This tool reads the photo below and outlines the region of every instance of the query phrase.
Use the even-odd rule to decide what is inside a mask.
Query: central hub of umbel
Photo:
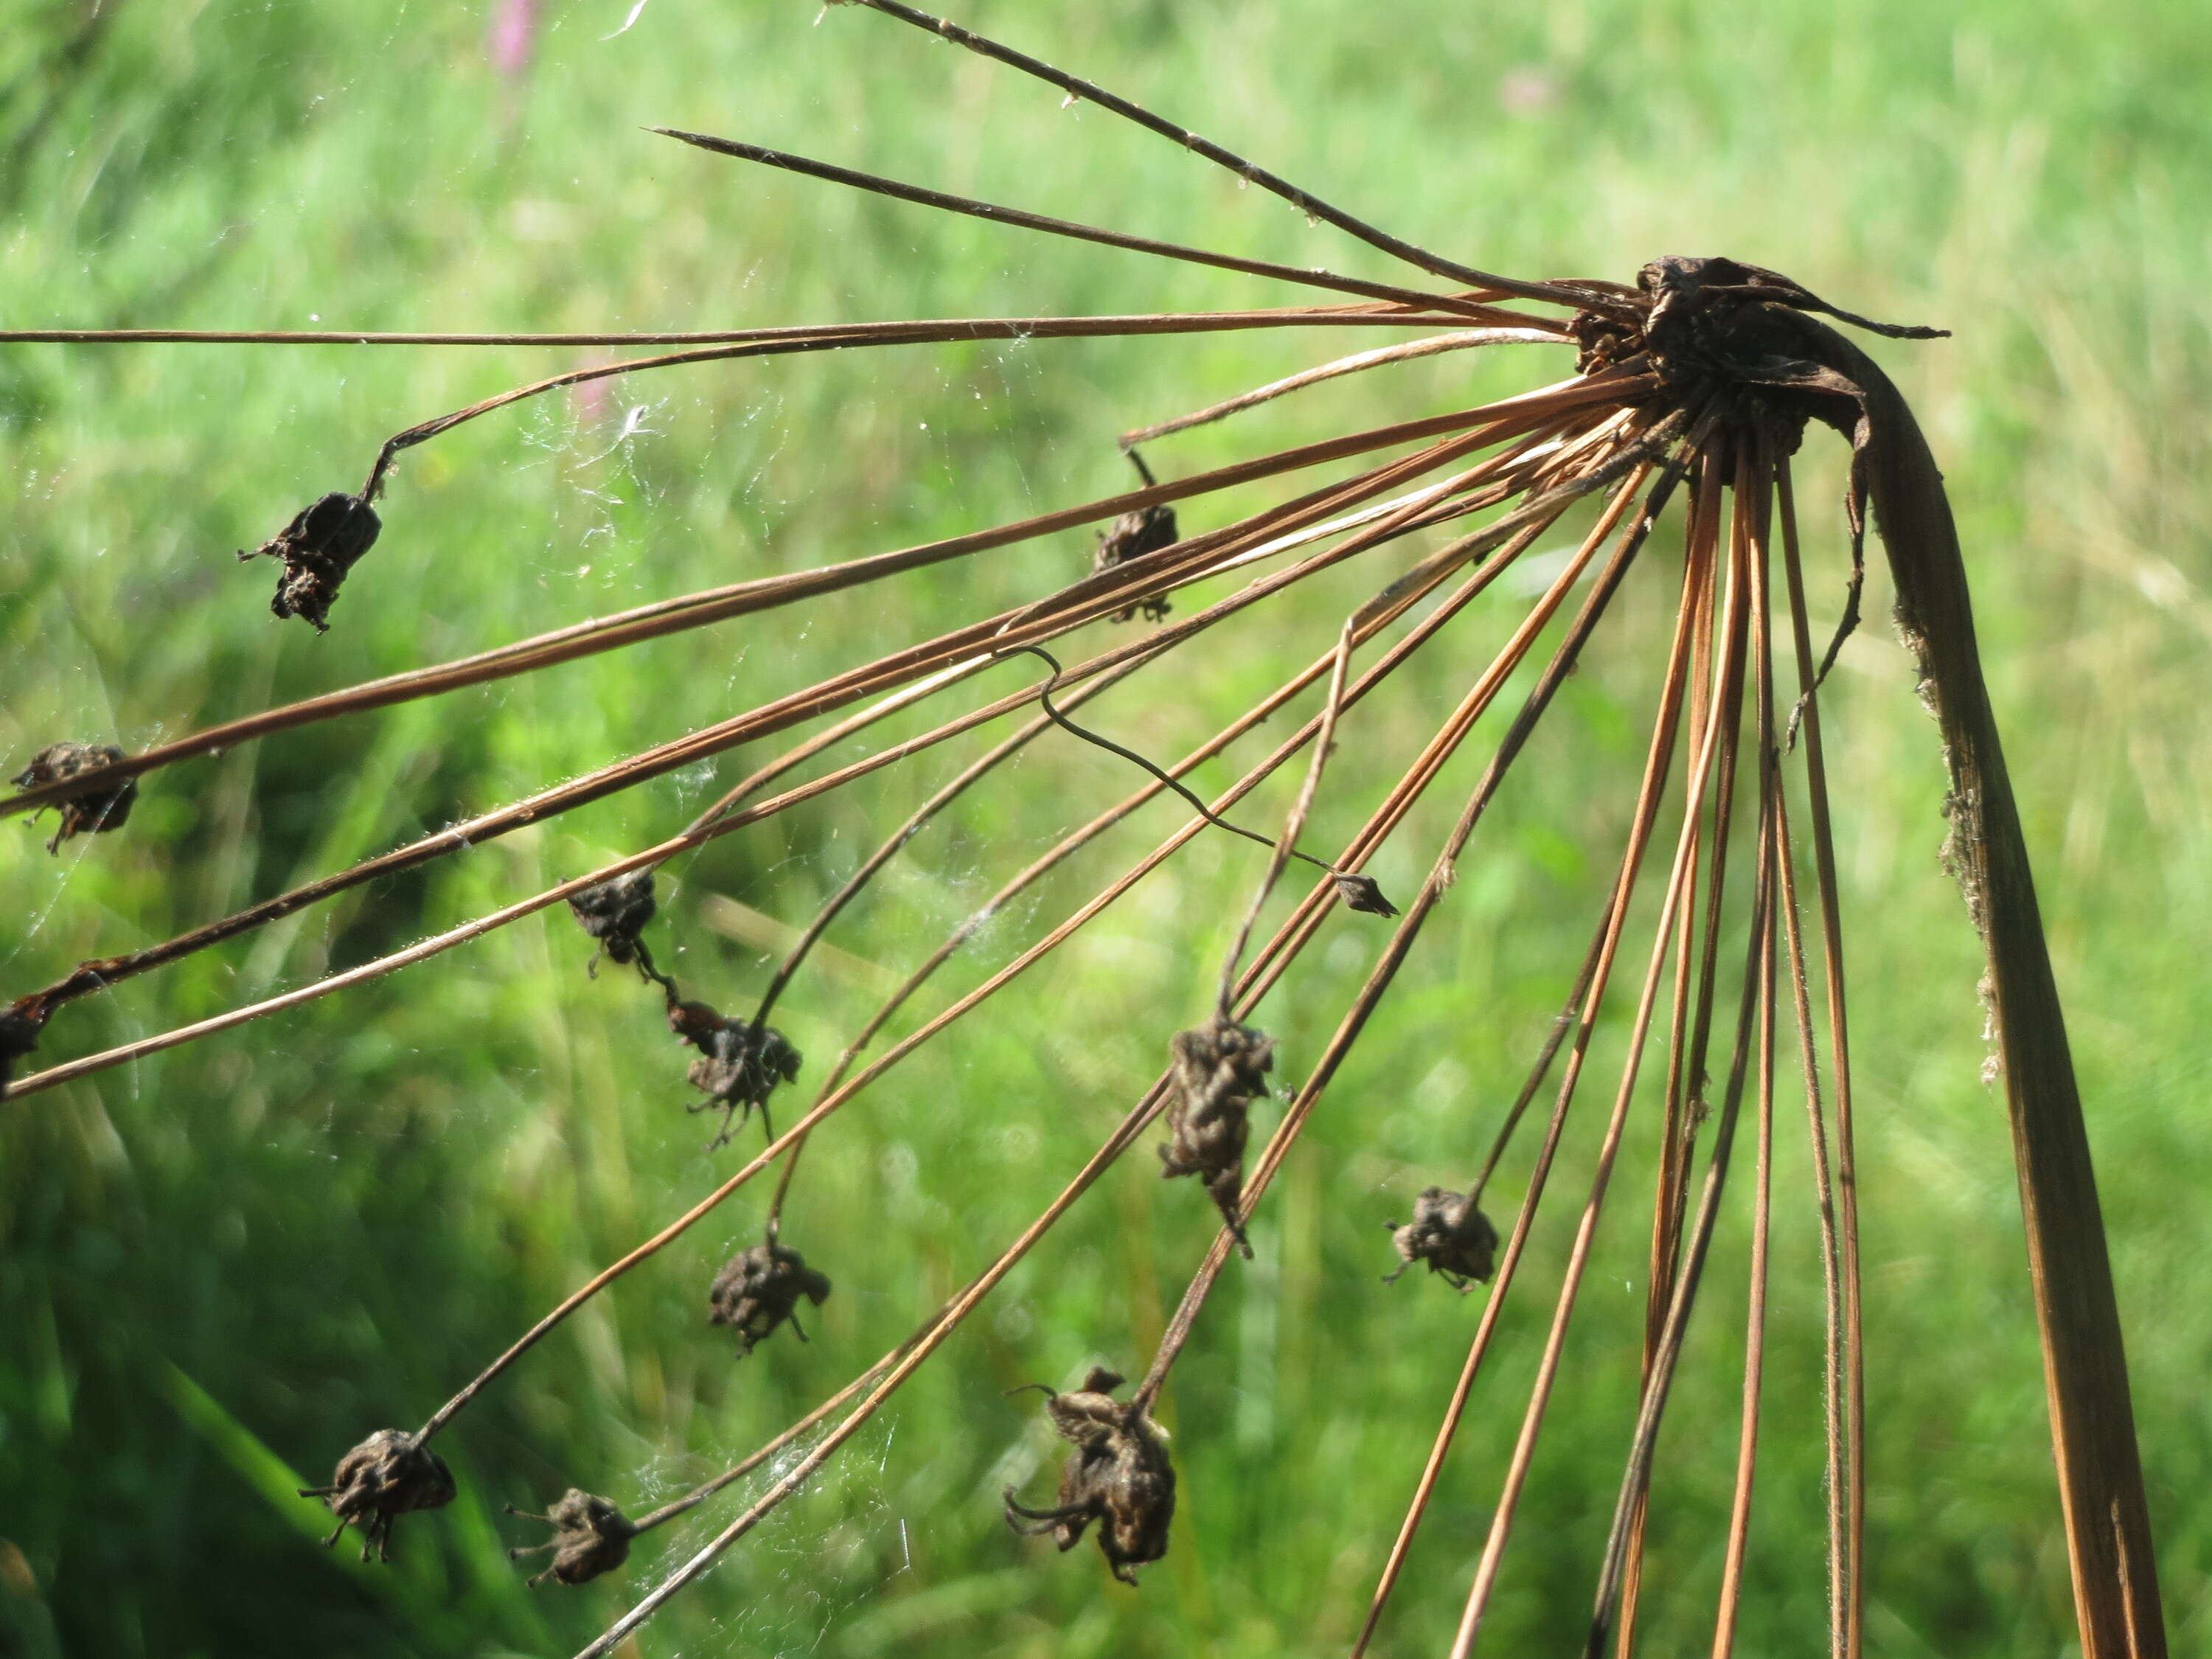
[[[1625,304],[1578,313],[1569,326],[1581,349],[1577,368],[1584,375],[1617,368],[1651,373],[1660,380],[1665,402],[1713,405],[1725,420],[1752,421],[1781,415],[1798,422],[1809,416],[1834,420],[1839,412],[1826,406],[1846,389],[1836,384],[1820,342],[1833,336],[1808,313],[1820,313],[1890,338],[1942,337],[1948,331],[1880,323],[1832,306],[1780,273],[1729,258],[1668,255],[1643,266],[1634,289],[1614,289]]]

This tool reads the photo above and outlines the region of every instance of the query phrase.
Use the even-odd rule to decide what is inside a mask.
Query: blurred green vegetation
[[[740,1364],[702,1307],[715,1267],[757,1232],[756,1189],[599,1300],[457,1421],[461,1501],[403,1523],[381,1571],[310,1542],[321,1513],[288,1495],[372,1428],[416,1423],[547,1304],[720,1179],[653,998],[586,949],[563,915],[298,1012],[0,1109],[0,1655],[566,1655],[719,1527],[738,1493],[642,1543],[626,1573],[580,1591],[523,1589],[501,1546],[570,1482],[639,1509],[758,1444],[900,1337],[1012,1237],[1102,1137],[1202,1008],[1261,856],[1225,837],[1204,840],[976,1018],[864,1093],[816,1142],[785,1236],[827,1268],[837,1291],[801,1345],[781,1334]],[[2212,38],[2185,0],[1850,6],[1136,0],[961,14],[1090,73],[1425,244],[1514,272],[1626,276],[1657,252],[1729,253],[1956,338],[1879,350],[1921,410],[1954,488],[2084,1079],[2127,1317],[2176,1652],[2212,1644]],[[9,324],[477,330],[741,326],[802,320],[1237,307],[1291,298],[1269,284],[1055,243],[681,150],[639,130],[727,133],[1046,211],[1258,256],[1395,276],[1378,257],[1231,179],[1049,90],[858,9],[624,0],[536,8],[526,63],[494,51],[487,9],[13,0],[0,33],[0,289]],[[354,487],[385,433],[508,384],[595,358],[571,350],[0,348],[0,757],[61,737],[142,745],[276,702],[653,599],[945,535],[1123,486],[1117,431],[1375,343],[1373,332],[933,347],[663,372],[483,421],[402,460],[386,529],[326,636],[276,623],[268,568],[230,561],[329,489]],[[1380,1224],[1431,1181],[1463,1182],[1563,994],[1595,915],[1632,788],[1671,592],[1656,563],[1634,582],[1209,1305],[1167,1398],[1183,1505],[1139,1593],[1010,1535],[997,1514],[1006,1481],[1047,1486],[1054,1456],[1021,1382],[1141,1366],[1213,1223],[1200,1193],[1161,1184],[1140,1148],[805,1494],[643,1633],[656,1654],[1170,1655],[1341,1652],[1409,1492],[1480,1302],[1410,1280],[1385,1294]],[[1980,1080],[1977,951],[1938,867],[1938,759],[1902,653],[1877,622],[1851,643],[1831,705],[1863,1139],[1872,1434],[1869,1650],[1900,1656],[2061,1653],[2074,1641],[2003,1113]],[[125,949],[1044,590],[1086,568],[1074,534],[514,682],[255,744],[151,780],[126,832],[0,858],[0,995]],[[347,896],[57,1017],[40,1059],[58,1060],[363,960],[649,842],[772,749],[726,758]],[[1492,1629],[1498,1653],[1561,1651],[1583,1620],[1632,1407],[1647,1242],[1651,1116],[1618,1182]],[[878,992],[1018,865],[1133,777],[1068,743],[1037,746],[916,842],[835,934],[779,1017],[817,1079]],[[970,750],[954,745],[718,844],[676,871],[654,939],[696,994],[740,1007],[772,958],[714,925],[731,901],[794,927]],[[1742,1651],[1802,1651],[1818,1640],[1820,1285],[1801,1118],[1784,1115],[1772,1346]],[[1662,1448],[1644,1616],[1654,1653],[1706,1640],[1735,1441],[1743,1243],[1726,1231]],[[1595,1140],[1589,1108],[1387,1626],[1385,1651],[1429,1653],[1452,1627],[1534,1358]],[[1331,639],[1370,574],[1332,574],[1092,706],[1091,722],[1166,757],[1243,708]],[[1538,383],[1550,354],[1434,360],[1350,380],[1158,447],[1176,472]],[[1477,608],[1358,715],[1313,836],[1334,844],[1510,626],[1510,599]],[[1154,805],[984,933],[915,1012],[942,1007],[1182,819]],[[1342,920],[1262,1016],[1298,1079],[1382,936]],[[1479,740],[1379,866],[1408,890],[1480,765]],[[1842,574],[1836,457],[1811,459],[1815,592],[1832,608]],[[1510,1208],[1529,1148],[1508,1159],[1494,1209]]]

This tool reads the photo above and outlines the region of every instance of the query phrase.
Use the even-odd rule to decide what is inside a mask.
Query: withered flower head
[[[740,1358],[787,1322],[803,1342],[807,1339],[794,1314],[802,1296],[819,1307],[831,1293],[831,1281],[823,1273],[808,1267],[800,1253],[778,1244],[762,1243],[740,1253],[720,1269],[709,1289],[710,1323],[733,1327],[741,1340]]]
[[[1249,1259],[1252,1253],[1238,1214],[1250,1101],[1268,1092],[1264,1076],[1273,1066],[1273,1039],[1218,1015],[1206,1026],[1178,1033],[1171,1042],[1173,1072],[1167,1115],[1170,1139],[1159,1147],[1164,1178],[1199,1175]]]
[[[0,1095],[4,1093],[12,1078],[15,1061],[32,1054],[47,1015],[44,1008],[36,1006],[35,998],[27,998],[0,1012]]]
[[[600,945],[587,965],[587,973],[595,977],[598,962],[602,955],[623,966],[636,963],[649,969],[651,960],[641,936],[657,908],[653,867],[647,866],[611,878],[569,896],[567,902],[578,924]]]
[[[1347,908],[1355,912],[1387,917],[1397,916],[1399,909],[1388,900],[1373,878],[1362,873],[1332,871],[1332,878],[1339,895]]]
[[[50,854],[57,852],[61,842],[80,834],[105,832],[123,827],[138,793],[136,778],[127,778],[105,787],[94,786],[53,802],[59,814],[59,825],[46,847]],[[125,760],[125,751],[112,745],[58,742],[35,753],[26,769],[10,781],[16,787],[29,788],[64,781]]]
[[[1120,1404],[1110,1395],[1125,1379],[1103,1367],[1092,1370],[1080,1391],[1062,1395],[1045,1388],[1048,1415],[1056,1432],[1073,1446],[1064,1468],[1056,1506],[1042,1511],[1019,1504],[1010,1485],[1002,1494],[1007,1522],[1018,1534],[1031,1536],[1050,1534],[1062,1553],[1074,1547],[1093,1520],[1099,1523],[1099,1546],[1115,1577],[1133,1585],[1138,1582],[1133,1568],[1159,1559],[1165,1553],[1175,1502],[1176,1479],[1167,1450],[1167,1436],[1135,1402]]]
[[[1423,1262],[1464,1294],[1474,1281],[1487,1281],[1492,1273],[1498,1238],[1493,1225],[1472,1200],[1472,1196],[1431,1187],[1419,1195],[1411,1222],[1384,1224],[1392,1230],[1394,1245],[1405,1264],[1383,1282],[1393,1283],[1415,1262]]]
[[[1100,532],[1093,565],[1094,574],[1109,570],[1129,560],[1169,547],[1180,539],[1175,509],[1165,504],[1155,504],[1120,515],[1107,530]],[[1143,600],[1113,615],[1112,620],[1127,621],[1139,616],[1154,622],[1170,615],[1170,603],[1163,596]]]
[[[368,1560],[373,1547],[379,1560],[389,1561],[389,1537],[395,1517],[404,1513],[441,1507],[453,1501],[457,1489],[447,1464],[410,1432],[390,1429],[376,1432],[348,1452],[338,1463],[331,1486],[300,1490],[300,1496],[322,1498],[340,1522],[325,1545],[332,1547],[349,1525],[359,1526],[363,1538],[362,1560]]]
[[[278,558],[284,567],[270,607],[279,619],[296,615],[306,618],[319,632],[327,631],[327,612],[349,569],[374,544],[380,531],[380,520],[364,498],[337,492],[326,495],[300,512],[285,528],[252,552],[239,551],[241,562],[264,556]]]
[[[571,1487],[543,1516],[507,1505],[507,1513],[549,1523],[556,1529],[550,1542],[509,1550],[510,1560],[551,1551],[551,1565],[526,1581],[532,1589],[550,1577],[565,1585],[579,1585],[623,1565],[637,1528],[617,1505],[600,1497]]]
[[[726,1144],[757,1105],[768,1126],[767,1102],[779,1085],[796,1079],[804,1057],[779,1031],[764,1024],[755,1026],[740,1018],[725,1018],[704,1003],[671,1001],[667,1017],[671,1027],[682,1040],[700,1049],[702,1056],[688,1068],[687,1079],[710,1099],[691,1105],[696,1112],[720,1103],[725,1114],[721,1130],[709,1146],[710,1150]]]

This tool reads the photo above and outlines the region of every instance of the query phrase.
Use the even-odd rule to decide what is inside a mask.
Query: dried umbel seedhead
[[[320,632],[327,630],[328,611],[349,569],[374,544],[380,531],[380,520],[364,498],[331,492],[300,512],[285,528],[254,550],[238,552],[241,562],[264,556],[277,558],[283,565],[270,610],[279,619],[299,615]]]
[[[363,1538],[362,1560],[369,1560],[372,1548],[379,1560],[390,1560],[389,1542],[393,1521],[403,1513],[442,1507],[453,1500],[457,1488],[446,1462],[422,1444],[415,1434],[388,1429],[375,1433],[347,1453],[338,1463],[331,1486],[300,1490],[300,1496],[322,1498],[340,1522],[325,1544],[333,1547],[348,1526],[359,1526]]]
[[[802,1341],[807,1340],[794,1315],[802,1297],[819,1307],[831,1293],[832,1284],[826,1275],[808,1267],[800,1253],[778,1244],[763,1243],[739,1254],[723,1267],[713,1282],[709,1294],[710,1323],[733,1327],[741,1340],[740,1358],[787,1322]]]
[[[53,802],[59,814],[59,825],[46,847],[50,854],[57,852],[61,842],[79,834],[103,832],[122,828],[138,794],[136,778],[126,778],[118,782],[90,787]],[[29,788],[63,781],[125,760],[125,751],[115,746],[58,742],[37,752],[25,769],[10,781],[17,787]]]
[[[1348,909],[1358,913],[1392,918],[1399,914],[1399,909],[1388,900],[1373,878],[1358,872],[1332,872],[1332,878],[1340,897]]]
[[[571,895],[566,901],[580,927],[600,945],[587,965],[587,973],[594,976],[601,955],[621,965],[638,964],[650,974],[650,957],[640,936],[656,912],[653,872],[650,866],[618,876]]]
[[[621,1566],[626,1561],[636,1528],[617,1505],[600,1497],[571,1487],[543,1516],[507,1506],[507,1513],[548,1523],[555,1528],[555,1537],[546,1543],[509,1550],[510,1560],[551,1551],[552,1564],[526,1582],[534,1588],[550,1577],[565,1585],[580,1585]]]
[[[778,1030],[765,1024],[756,1026],[739,1018],[724,1018],[708,1006],[697,1002],[671,1001],[668,1022],[679,1038],[701,1050],[702,1057],[689,1067],[688,1080],[711,1099],[692,1104],[695,1112],[719,1103],[726,1113],[721,1130],[709,1145],[710,1150],[726,1144],[755,1107],[761,1108],[766,1126],[768,1101],[779,1085],[796,1079],[804,1058]]]
[[[1464,1294],[1474,1281],[1488,1281],[1493,1270],[1498,1237],[1492,1224],[1474,1202],[1472,1196],[1431,1187],[1419,1195],[1411,1222],[1384,1224],[1392,1231],[1394,1245],[1405,1265],[1383,1281],[1392,1284],[1416,1262],[1424,1263]]]
[[[1173,1069],[1167,1118],[1170,1139],[1158,1148],[1165,1179],[1192,1174],[1200,1176],[1248,1259],[1252,1253],[1238,1214],[1250,1101],[1268,1092],[1265,1077],[1273,1066],[1273,1039],[1218,1015],[1206,1026],[1181,1032],[1171,1040]]]
[[[1093,574],[1109,570],[1129,560],[1167,548],[1179,540],[1177,520],[1172,507],[1157,503],[1121,515],[1106,530],[1101,532],[1094,556]],[[1113,615],[1113,621],[1127,621],[1139,616],[1155,621],[1165,618],[1171,608],[1164,596],[1141,601]]]
[[[1074,1547],[1092,1522],[1099,1523],[1099,1545],[1115,1577],[1133,1585],[1138,1582],[1133,1568],[1159,1559],[1165,1553],[1175,1505],[1176,1477],[1167,1453],[1167,1435],[1135,1401],[1123,1405],[1110,1397],[1125,1379],[1108,1369],[1095,1368],[1079,1392],[1061,1395],[1036,1384],[1047,1395],[1047,1413],[1055,1431],[1073,1446],[1064,1468],[1055,1507],[1035,1510],[1019,1504],[1011,1486],[1002,1494],[1008,1525],[1023,1536],[1050,1534],[1062,1553]]]
[[[46,1011],[29,1000],[0,1011],[0,1094],[4,1092],[13,1076],[15,1062],[33,1054],[46,1017]]]

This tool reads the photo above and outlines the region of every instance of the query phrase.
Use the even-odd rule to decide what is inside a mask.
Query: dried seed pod
[[[1094,574],[1109,570],[1129,560],[1170,547],[1180,538],[1175,510],[1166,504],[1154,504],[1121,515],[1106,530],[1100,532],[1093,562]],[[1170,612],[1170,602],[1162,596],[1143,600],[1114,614],[1112,620],[1125,622],[1139,616],[1152,622],[1165,618]]]
[[[0,1012],[0,1095],[3,1095],[13,1076],[14,1062],[33,1054],[46,1017],[46,1010],[34,1006],[33,999],[27,999]]]
[[[1390,917],[1399,915],[1398,908],[1387,899],[1372,877],[1356,872],[1332,872],[1332,878],[1340,896],[1348,909],[1359,913]]]
[[[757,1106],[773,1139],[767,1109],[769,1097],[779,1085],[796,1079],[804,1060],[800,1054],[778,1030],[765,1025],[754,1026],[740,1018],[726,1018],[702,1003],[671,1001],[668,1022],[680,1039],[700,1049],[702,1055],[687,1071],[688,1081],[711,1098],[690,1106],[695,1112],[720,1103],[725,1115],[721,1130],[709,1145],[709,1151],[726,1144]]]
[[[390,1533],[398,1515],[441,1507],[453,1501],[457,1489],[447,1464],[410,1432],[390,1429],[376,1432],[348,1452],[338,1462],[331,1486],[300,1490],[300,1496],[322,1498],[340,1522],[325,1545],[333,1547],[349,1525],[359,1526],[363,1538],[362,1560],[368,1560],[373,1547],[379,1560],[388,1561]]]
[[[365,498],[335,492],[324,496],[301,511],[285,528],[254,550],[238,552],[241,562],[264,556],[277,558],[283,567],[270,609],[279,619],[296,615],[306,618],[319,632],[327,631],[327,612],[350,568],[375,544],[381,522]]]
[[[576,921],[586,934],[600,945],[587,965],[587,974],[593,977],[601,955],[622,965],[637,964],[652,978],[651,959],[641,936],[657,908],[653,867],[647,866],[611,878],[569,896],[567,902]]]
[[[710,1323],[733,1327],[741,1340],[740,1358],[787,1322],[803,1342],[807,1340],[794,1315],[802,1296],[819,1307],[831,1293],[831,1281],[823,1273],[808,1267],[800,1253],[778,1244],[763,1243],[744,1251],[726,1263],[716,1275],[709,1292]]]
[[[1264,1076],[1273,1066],[1273,1039],[1218,1014],[1206,1026],[1181,1032],[1172,1039],[1173,1073],[1167,1116],[1170,1139],[1158,1148],[1164,1178],[1200,1175],[1248,1259],[1252,1253],[1238,1214],[1250,1102],[1268,1092]]]
[[[1411,1222],[1384,1224],[1392,1231],[1394,1245],[1405,1265],[1383,1280],[1393,1284],[1415,1262],[1422,1262],[1463,1294],[1472,1287],[1472,1281],[1487,1281],[1492,1273],[1498,1237],[1494,1227],[1468,1195],[1432,1187],[1419,1194]]]
[[[122,828],[137,796],[137,779],[127,778],[106,786],[94,786],[54,802],[59,815],[59,824],[46,849],[54,854],[62,842],[80,834],[105,832]],[[119,747],[58,741],[37,752],[26,769],[10,780],[15,787],[27,788],[63,781],[122,761],[127,757]]]
[[[637,1528],[617,1505],[600,1497],[571,1487],[543,1516],[507,1505],[507,1513],[550,1524],[556,1531],[550,1542],[509,1550],[510,1560],[550,1551],[554,1558],[550,1565],[526,1581],[532,1589],[550,1577],[565,1585],[579,1585],[623,1565]]]
[[[1165,1553],[1175,1504],[1176,1479],[1167,1450],[1168,1436],[1136,1402],[1120,1404],[1110,1395],[1125,1379],[1106,1368],[1094,1368],[1079,1392],[1062,1395],[1036,1384],[1047,1395],[1047,1413],[1055,1431],[1073,1447],[1062,1474],[1057,1504],[1048,1510],[1032,1510],[1020,1504],[1010,1485],[1002,1494],[1006,1520],[1016,1533],[1030,1536],[1050,1534],[1062,1553],[1074,1547],[1093,1520],[1099,1523],[1099,1545],[1115,1577],[1133,1585],[1138,1582],[1133,1568],[1159,1559]]]

